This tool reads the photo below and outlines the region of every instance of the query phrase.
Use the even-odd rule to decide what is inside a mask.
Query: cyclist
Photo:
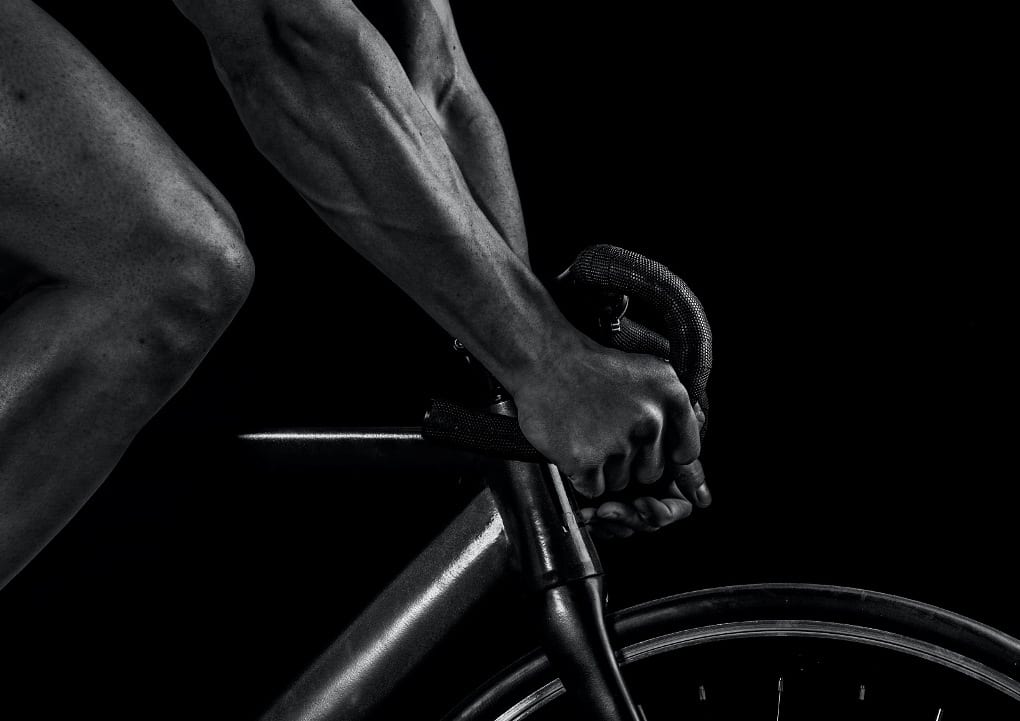
[[[590,496],[675,473],[680,483],[662,498],[642,497],[630,504],[608,502],[584,511],[606,533],[620,535],[663,527],[711,501],[699,462],[699,414],[668,364],[648,356],[625,356],[590,341],[565,320],[530,268],[523,221],[502,131],[463,54],[447,0],[394,0],[406,33],[390,45],[350,0],[250,0],[174,0],[208,40],[216,68],[254,142],[334,231],[385,273],[481,360],[514,395],[526,437]],[[239,309],[253,281],[253,266],[236,217],[227,202],[136,102],[77,41],[29,0],[0,0],[0,293],[7,298],[0,317],[0,588],[58,532],[113,468],[136,433],[184,382]]]

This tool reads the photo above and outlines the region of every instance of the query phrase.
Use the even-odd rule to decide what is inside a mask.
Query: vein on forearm
[[[447,330],[458,335],[497,373],[532,363],[566,324],[523,259],[515,255],[475,200],[437,122],[417,94],[392,51],[367,23],[321,28],[309,23],[300,11],[296,29],[280,22],[270,47],[246,66],[229,57],[217,56],[219,70],[257,146],[288,179],[326,223],[413,298]]]

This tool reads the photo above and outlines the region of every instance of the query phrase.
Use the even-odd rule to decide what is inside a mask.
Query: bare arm
[[[526,231],[506,140],[499,119],[473,73],[458,35],[449,0],[381,0],[398,7],[403,22],[398,35],[390,41],[414,88],[438,126],[468,185],[476,202],[500,234],[518,256],[527,261],[528,253]]]
[[[591,493],[624,486],[630,478],[655,481],[667,462],[686,464],[699,453],[697,423],[686,393],[669,366],[650,357],[628,357],[593,344],[566,321],[522,257],[514,252],[478,204],[441,130],[389,46],[349,0],[232,3],[225,0],[177,0],[178,5],[206,34],[219,72],[256,144],[336,232],[385,273],[451,333],[460,338],[507,387],[518,402],[522,429],[536,447],[575,479],[575,484]],[[664,506],[665,523],[689,511],[691,505],[676,497]]]
[[[508,386],[576,335],[522,259],[515,255],[479,208],[438,126],[413,88],[394,53],[351,2],[263,3],[262,13],[234,9],[231,3],[178,3],[207,34],[219,72],[258,148],[273,162],[331,228],[408,293],[445,328],[458,337]]]

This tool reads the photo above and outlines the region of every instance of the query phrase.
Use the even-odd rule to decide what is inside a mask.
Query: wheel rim
[[[805,584],[753,584],[695,591],[643,604],[614,614],[611,620],[623,666],[673,650],[716,642],[757,637],[821,639],[847,642],[859,649],[878,649],[936,665],[974,681],[993,692],[1006,703],[1020,702],[1020,641],[976,621],[927,604],[887,594],[842,587]],[[515,664],[447,718],[458,721],[507,721],[524,719],[564,694],[558,679],[550,679],[551,671],[543,654],[534,653]]]
[[[805,638],[846,641],[901,653],[933,663],[965,675],[1005,695],[1015,701],[1020,702],[1020,683],[998,671],[954,652],[929,643],[866,627],[804,620],[759,621],[728,623],[679,631],[632,644],[619,650],[618,657],[622,668],[635,662],[667,653],[710,643],[740,639],[763,638]],[[533,713],[564,694],[564,688],[558,679],[546,684],[497,717],[496,721],[522,721]]]

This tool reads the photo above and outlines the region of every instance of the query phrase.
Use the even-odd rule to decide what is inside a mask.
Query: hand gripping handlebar
[[[628,297],[636,299],[644,305],[661,325],[662,335],[630,319],[620,318],[599,338],[603,343],[627,352],[646,353],[667,358],[687,390],[692,402],[700,404],[702,411],[707,413],[706,388],[712,365],[712,334],[702,305],[684,281],[662,264],[629,250],[604,244],[592,246],[582,251],[560,279],[567,293],[624,296],[619,313],[625,312]],[[447,400],[432,400],[423,423],[423,435],[431,440],[502,458],[523,461],[541,461],[544,457],[527,441],[513,417],[469,409]]]

